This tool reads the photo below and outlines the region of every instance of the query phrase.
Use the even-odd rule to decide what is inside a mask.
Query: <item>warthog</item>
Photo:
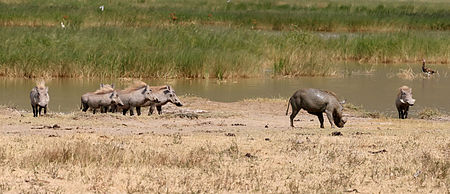
[[[293,95],[289,100],[288,106],[286,112],[288,116],[289,102],[292,107],[292,112],[290,116],[290,126],[294,128],[293,121],[295,117],[301,109],[305,110],[309,113],[315,115],[319,118],[320,126],[322,128],[324,128],[324,124],[323,112],[325,112],[333,129],[335,124],[337,127],[342,128],[346,122],[342,115],[343,105],[346,101],[339,102],[335,94],[334,93],[317,89],[301,89],[296,91]]]
[[[41,115],[42,107],[44,110],[44,114],[48,113],[47,112],[47,107],[50,99],[49,96],[48,91],[48,87],[45,86],[45,82],[40,82],[33,88],[32,89],[30,93],[30,98],[31,104],[33,111],[33,116],[36,117]]]
[[[169,102],[174,104],[177,106],[183,106],[183,105],[175,93],[171,86],[167,85],[165,86],[155,86],[151,87],[153,91],[157,97],[160,103],[156,103],[151,101],[146,102],[143,106],[143,107],[148,106],[150,106],[148,115],[150,115],[154,112],[155,106],[159,114],[162,114],[162,106],[168,103]]]
[[[133,108],[135,107],[138,115],[141,115],[141,106],[148,102],[153,102],[158,103],[159,101],[156,95],[154,94],[152,89],[146,83],[142,82],[138,81],[140,82],[136,82],[131,86],[126,89],[118,91],[119,96],[123,103],[123,105],[118,107],[122,109],[123,115],[126,115],[127,111],[130,110],[130,116],[134,116]]]
[[[409,106],[413,106],[415,102],[415,99],[412,98],[412,88],[410,88],[407,86],[402,86],[401,88],[400,86],[395,102],[397,110],[398,110],[400,120],[401,119],[406,119],[408,115]]]
[[[122,102],[118,95],[117,91],[115,90],[111,87],[103,87],[98,90],[94,92],[90,92],[83,95],[82,94],[81,100],[81,104],[83,112],[86,112],[90,107],[93,111],[93,114],[95,114],[97,108],[100,108],[102,113],[105,108],[106,108],[113,104],[122,105],[124,104]]]
[[[113,84],[105,84],[101,83],[100,85],[100,89],[105,88],[110,88],[114,89],[115,85]],[[114,106],[116,104],[111,104],[113,105],[102,107],[101,109],[101,113],[107,113],[110,106]]]

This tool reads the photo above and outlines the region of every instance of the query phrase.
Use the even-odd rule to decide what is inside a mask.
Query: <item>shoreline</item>
[[[271,191],[284,193],[305,191],[314,192],[344,192],[355,189],[359,192],[445,192],[448,188],[450,164],[447,158],[450,138],[450,120],[436,120],[375,118],[363,118],[358,111],[344,111],[344,115],[348,120],[344,128],[331,128],[326,119],[324,129],[320,129],[317,117],[301,111],[295,120],[295,128],[289,127],[289,116],[285,116],[286,100],[256,99],[230,103],[220,103],[198,98],[186,98],[184,107],[164,107],[165,114],[160,115],[133,117],[116,114],[94,114],[86,113],[52,114],[34,119],[31,113],[7,108],[0,109],[0,173],[0,191],[13,193],[29,191],[50,192],[183,192],[187,191],[208,192],[252,192]],[[334,132],[340,132],[341,136],[333,136]]]

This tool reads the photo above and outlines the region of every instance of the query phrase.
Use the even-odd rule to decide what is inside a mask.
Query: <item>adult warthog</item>
[[[415,99],[412,98],[412,88],[410,88],[407,86],[402,86],[401,88],[400,86],[395,102],[397,110],[398,110],[400,120],[401,119],[406,119],[408,115],[409,107],[409,106],[413,106],[415,102]]]
[[[118,90],[119,98],[123,101],[123,105],[119,106],[120,109],[122,109],[123,115],[127,115],[126,114],[129,109],[130,113],[130,117],[134,115],[133,108],[135,107],[138,115],[141,115],[141,108],[145,103],[150,102],[158,103],[160,101],[159,100],[155,94],[154,94],[152,89],[146,83],[142,82],[135,82],[134,84],[127,88],[123,90]]]
[[[42,109],[44,109],[44,114],[48,113],[47,112],[47,107],[50,99],[49,96],[48,91],[48,87],[45,86],[45,82],[40,82],[33,88],[32,89],[30,93],[30,98],[31,104],[33,111],[33,116],[36,117],[37,117],[39,113],[39,117],[41,114]]]
[[[289,100],[288,106],[286,111],[286,115],[288,115],[289,105],[293,106],[292,107],[292,112],[290,116],[290,126],[294,128],[293,121],[295,117],[301,109],[305,110],[309,113],[317,116],[319,120],[321,128],[324,128],[324,122],[323,113],[325,112],[333,129],[335,124],[337,127],[342,128],[346,122],[342,115],[343,108],[342,104],[346,101],[339,102],[335,94],[332,92],[315,89],[309,88],[311,89],[301,89],[295,92]]]
[[[81,100],[81,104],[83,112],[86,112],[90,107],[93,111],[93,115],[94,114],[96,113],[96,109],[100,108],[102,113],[108,107],[115,104],[119,105],[123,105],[122,101],[121,100],[118,95],[117,91],[115,90],[111,87],[103,87],[98,90],[94,92],[90,92],[83,95],[82,94]]]
[[[168,85],[164,86],[152,86],[151,88],[157,97],[159,101],[158,103],[150,101],[146,102],[143,106],[143,107],[148,106],[150,106],[148,115],[150,115],[154,112],[155,106],[159,114],[162,114],[162,106],[170,102],[171,103],[175,104],[177,106],[183,106],[182,102],[180,101],[172,87]]]

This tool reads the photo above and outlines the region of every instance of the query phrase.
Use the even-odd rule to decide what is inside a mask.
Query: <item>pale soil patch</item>
[[[256,99],[233,103],[221,103],[191,97],[183,99],[186,106],[180,108],[172,106],[164,107],[165,115],[147,116],[146,108],[141,117],[123,116],[119,114],[93,114],[89,113],[53,114],[33,119],[32,113],[5,108],[0,108],[0,192],[72,192],[76,193],[95,192],[110,193],[139,192],[143,193],[156,192],[281,192],[334,192],[357,191],[363,193],[403,193],[407,192],[426,193],[448,193],[450,185],[450,125],[449,119],[435,120],[410,119],[406,120],[361,118],[358,112],[347,111],[348,123],[343,129],[331,129],[326,119],[325,129],[320,129],[317,118],[302,111],[297,117],[296,128],[289,128],[289,118],[285,115],[287,100]],[[333,131],[340,131],[343,136],[330,136]]]

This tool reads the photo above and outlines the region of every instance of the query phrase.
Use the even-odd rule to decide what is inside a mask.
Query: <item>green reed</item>
[[[222,0],[178,0],[160,1],[138,0],[128,1],[118,0],[82,1],[68,0],[63,1],[49,0],[28,1],[24,0],[0,0],[0,72],[0,76],[20,76],[87,77],[99,76],[110,77],[178,77],[201,78],[211,77],[218,78],[260,76],[272,75],[277,76],[326,76],[336,74],[336,64],[351,61],[358,61],[364,63],[389,63],[416,62],[423,57],[432,62],[449,63],[450,43],[450,9],[447,3],[439,0],[394,2],[381,0],[369,1],[346,0],[337,2],[332,0],[306,1],[233,0],[229,3]],[[100,11],[99,5],[105,5],[105,11]],[[66,27],[60,27],[61,21]]]
[[[357,34],[353,33],[333,34],[326,33],[322,34],[299,31],[281,32],[261,31],[190,25],[181,26],[172,25],[166,27],[142,28],[96,27],[79,29],[44,27],[16,27],[0,28],[0,42],[6,43],[0,45],[0,74],[4,76],[22,76],[31,77],[43,75],[58,77],[84,77],[101,76],[124,77],[214,77],[219,78],[257,76],[263,76],[268,71],[276,75],[307,76],[321,76],[334,74],[336,63],[348,61],[359,61],[376,63],[409,62],[423,58],[448,64],[450,47],[449,32],[424,32]]]

